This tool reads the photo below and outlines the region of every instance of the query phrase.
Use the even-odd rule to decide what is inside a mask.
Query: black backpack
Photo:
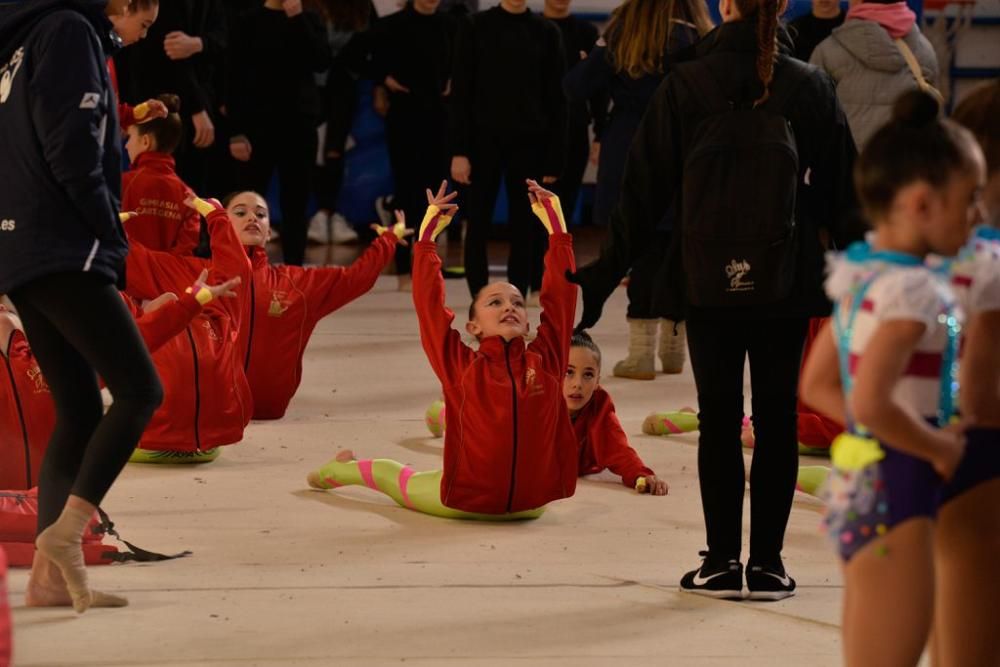
[[[799,182],[799,159],[795,134],[783,113],[790,97],[811,70],[786,60],[772,87],[771,97],[756,108],[750,103],[737,104],[728,99],[709,68],[701,61],[690,62],[674,70],[697,96],[709,114],[696,128],[683,166],[681,232],[681,248],[688,300],[694,305],[702,307],[729,307],[765,305],[788,297],[794,285],[799,251],[799,235],[796,224],[796,194]]]

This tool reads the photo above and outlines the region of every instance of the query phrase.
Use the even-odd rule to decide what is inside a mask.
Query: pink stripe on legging
[[[372,470],[373,460],[362,460],[358,462],[359,470],[365,483],[369,488],[377,491],[379,490],[374,479]]]
[[[680,434],[685,432],[670,420],[666,418],[662,418],[661,420],[665,428],[669,431],[674,434]]]
[[[409,497],[407,489],[409,480],[414,474],[414,470],[408,466],[404,466],[399,473],[398,483],[403,501],[406,506],[411,509],[415,509]]]

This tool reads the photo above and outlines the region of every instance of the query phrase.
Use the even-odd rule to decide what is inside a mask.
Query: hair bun
[[[919,129],[937,121],[941,110],[939,102],[932,96],[925,92],[918,90],[911,90],[901,95],[894,104],[892,114],[892,122],[907,127]]]
[[[166,106],[168,113],[179,113],[181,104],[179,96],[175,94],[162,94],[157,96],[157,99]]]

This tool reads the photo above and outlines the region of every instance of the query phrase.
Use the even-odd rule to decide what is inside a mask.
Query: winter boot
[[[684,322],[676,322],[666,319],[660,319],[662,324],[658,349],[658,355],[661,361],[663,372],[667,374],[682,374],[686,355],[686,328]]]
[[[635,319],[628,319],[630,330],[628,357],[616,364],[613,370],[613,376],[641,380],[652,380],[656,377],[655,362],[655,345],[657,329],[657,320]]]

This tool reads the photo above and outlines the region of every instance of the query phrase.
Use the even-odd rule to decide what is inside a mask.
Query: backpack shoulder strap
[[[939,104],[943,105],[945,100],[941,92],[927,81],[923,74],[922,69],[915,55],[910,47],[903,38],[896,38],[894,42],[907,64],[912,74],[922,91],[930,95],[936,99]]]
[[[765,104],[774,110],[780,112],[785,110],[794,94],[798,91],[799,86],[806,80],[811,73],[811,66],[804,63],[800,63],[790,58],[783,59],[780,71],[776,71],[774,79],[771,86],[772,92]]]
[[[725,94],[713,73],[703,60],[697,59],[679,65],[673,70],[687,85],[695,94],[703,106],[711,113],[721,113],[732,109],[731,102]]]

